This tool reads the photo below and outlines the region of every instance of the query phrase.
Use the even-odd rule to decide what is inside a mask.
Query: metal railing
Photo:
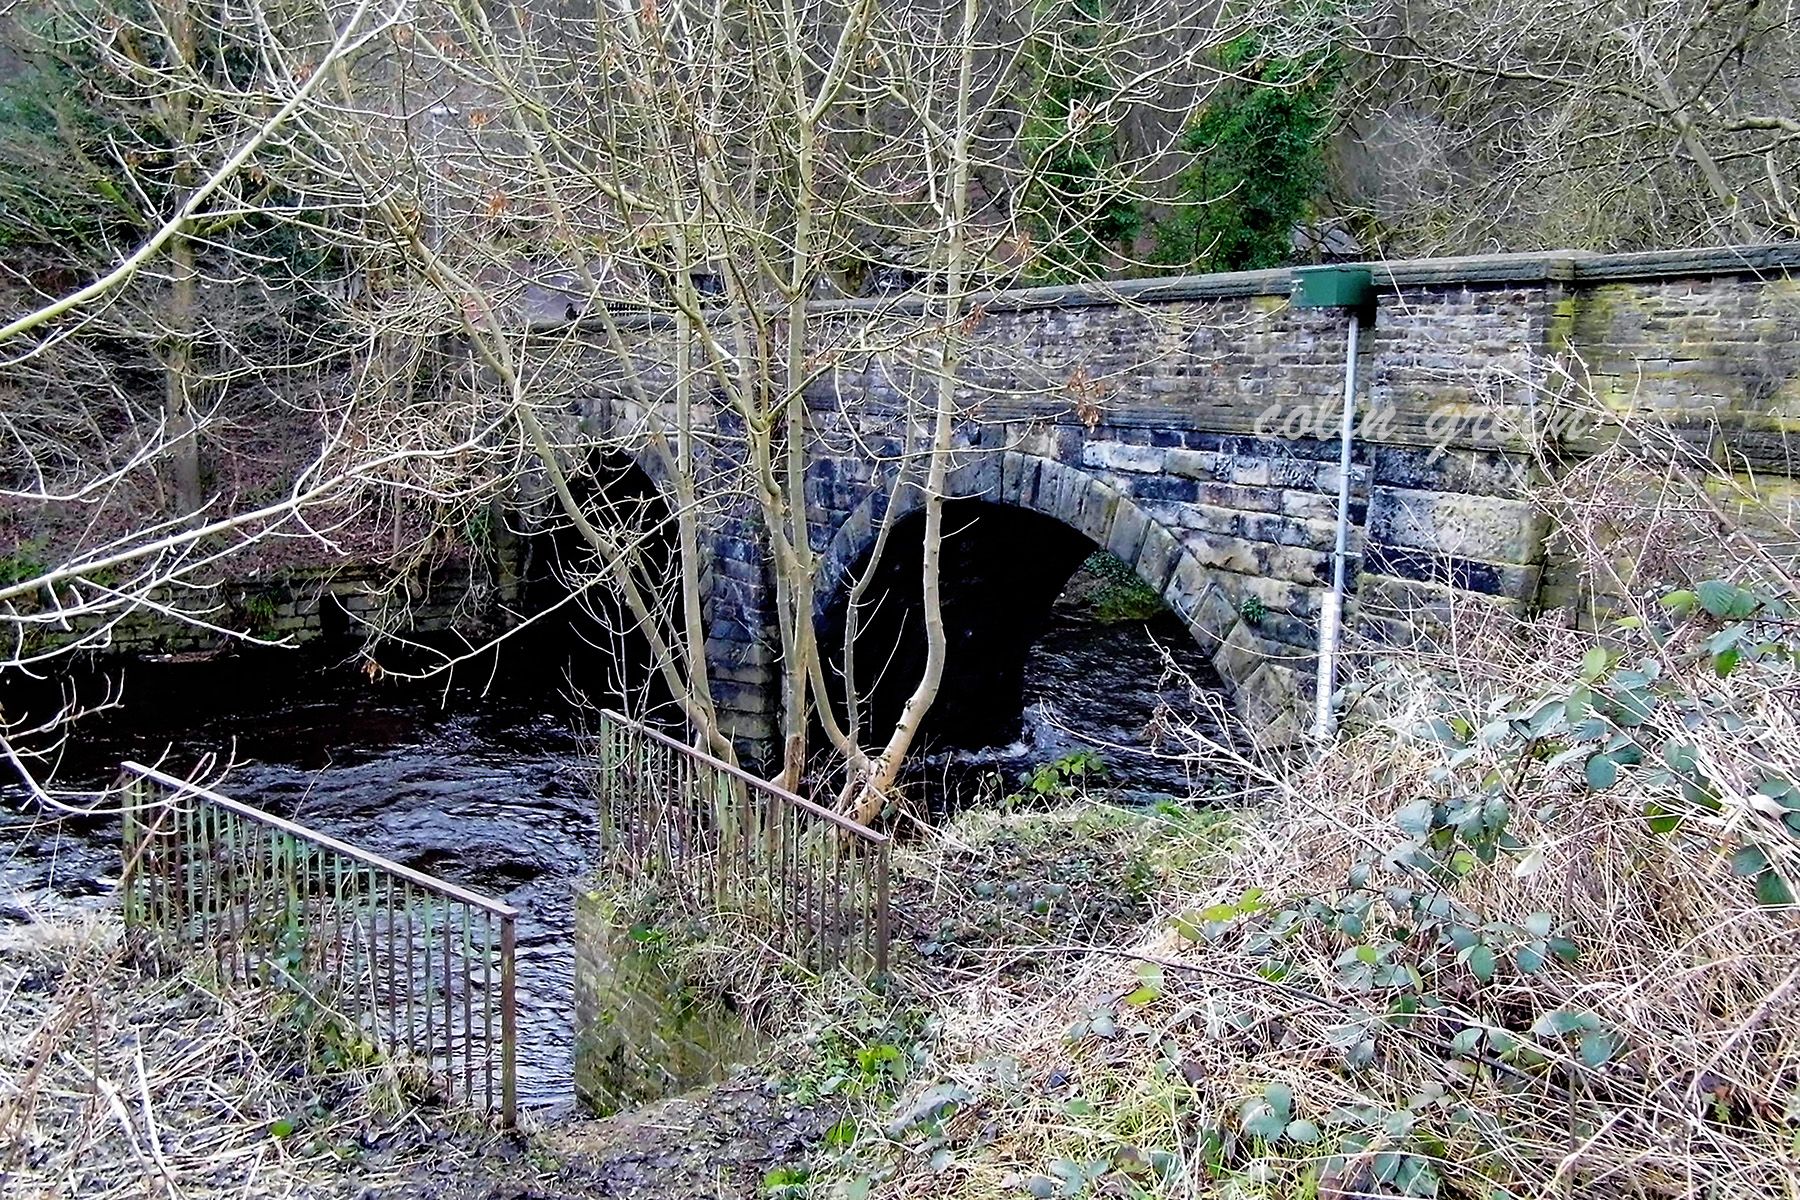
[[[410,1058],[425,1068],[447,1096],[498,1112],[509,1126],[516,1118],[516,1055],[515,916],[514,908],[135,762],[126,762],[122,890],[128,929],[216,963],[221,980],[285,988],[304,995],[339,1026],[387,1055]]]
[[[623,887],[648,890],[692,916],[724,915],[744,919],[769,945],[806,968],[822,971],[839,967],[886,972],[889,940],[889,838],[690,746],[612,711],[602,710],[596,726],[596,793],[600,807],[602,876]]]

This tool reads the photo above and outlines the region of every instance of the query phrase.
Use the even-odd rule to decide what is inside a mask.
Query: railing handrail
[[[874,845],[885,845],[890,841],[888,836],[759,777],[706,751],[690,745],[610,709],[601,709],[601,715],[730,775],[751,787],[757,789]]]
[[[127,759],[121,765],[126,770],[183,794],[194,795],[246,818],[309,841],[342,855],[392,875],[430,892],[471,906],[502,918],[516,918],[519,914],[516,908],[389,859],[293,821],[282,818],[204,787]]]

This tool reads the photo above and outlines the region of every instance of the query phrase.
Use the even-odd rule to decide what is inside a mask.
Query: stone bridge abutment
[[[1251,720],[1275,736],[1298,729],[1296,707],[1311,699],[1322,609],[1331,584],[1340,472],[1337,436],[1350,315],[1293,303],[1297,273],[1282,270],[1081,288],[1036,288],[983,297],[958,378],[962,420],[947,497],[989,510],[1032,514],[1117,555],[1185,621]],[[1405,640],[1457,598],[1516,612],[1577,603],[1577,579],[1553,552],[1547,517],[1527,497],[1547,427],[1557,455],[1578,460],[1618,435],[1590,421],[1553,424],[1577,385],[1587,407],[1642,414],[1731,469],[1791,479],[1787,432],[1800,417],[1800,246],[1610,256],[1553,253],[1370,265],[1376,302],[1360,329],[1352,461],[1347,624],[1366,640]],[[807,501],[820,568],[814,613],[824,623],[868,558],[884,518],[901,521],[922,502],[914,484],[894,485],[930,381],[900,354],[864,351],[870,330],[907,319],[906,302],[833,305],[818,321],[833,367],[810,390]],[[753,504],[709,518],[706,618],[721,700],[734,734],[749,745],[771,745],[777,704],[771,587]],[[593,427],[617,428],[622,400],[601,383],[580,414]],[[1052,534],[1042,523],[1017,526],[1014,550]]]

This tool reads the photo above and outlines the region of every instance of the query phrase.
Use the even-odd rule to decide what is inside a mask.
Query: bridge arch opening
[[[610,570],[553,497],[547,497],[525,525],[519,557],[520,608],[531,624],[512,641],[509,676],[526,687],[563,689],[587,700],[635,714],[664,719],[674,710],[674,701],[654,667],[649,641],[610,581]],[[677,569],[675,519],[667,495],[642,465],[624,454],[599,455],[569,473],[570,488],[578,505],[596,525],[631,546],[644,580],[664,583],[645,592],[679,599],[679,589],[666,585]]]
[[[932,741],[984,747],[1016,736],[1027,652],[1049,620],[1054,599],[1096,546],[1079,532],[1036,512],[965,498],[946,503],[942,549],[942,605],[948,643],[943,683],[924,732]],[[854,614],[850,589],[843,589],[825,611],[821,627],[839,709],[844,712],[845,634],[854,619],[853,666],[865,729],[891,728],[923,670],[927,652],[920,564],[924,537],[924,513],[917,511],[897,519],[878,561],[871,550],[852,569],[851,579],[865,579]]]
[[[1186,701],[1186,683],[1165,678],[1160,646],[1200,685],[1217,687],[1206,649],[1191,637],[1186,623],[1163,604],[1158,590],[1089,535],[1046,512],[969,496],[946,502],[942,574],[943,609],[948,644],[943,684],[921,734],[927,757],[985,750],[976,760],[1003,769],[1030,769],[1082,748],[1072,730],[1113,745],[1149,747],[1147,728],[1165,703]],[[845,713],[844,663],[853,581],[864,580],[857,605],[853,660],[864,729],[890,728],[923,670],[926,652],[920,560],[923,546],[923,513],[915,510],[895,520],[879,560],[870,541],[821,608],[819,623],[837,710]],[[1181,787],[1181,769],[1119,761],[1126,750],[1104,754],[1134,787],[1161,792]]]

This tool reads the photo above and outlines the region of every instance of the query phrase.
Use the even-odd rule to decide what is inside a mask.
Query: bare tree
[[[816,719],[846,770],[843,803],[867,816],[893,782],[941,683],[945,645],[938,584],[945,478],[969,414],[958,396],[958,345],[974,332],[973,301],[1005,254],[1017,271],[1018,219],[1006,197],[1025,193],[1034,168],[1001,115],[1033,103],[1046,75],[1019,70],[1028,48],[1055,34],[1031,7],[883,6],[867,1],[761,6],[719,2],[575,12],[511,10],[501,19],[470,5],[406,36],[405,87],[343,71],[335,111],[316,112],[318,141],[348,147],[354,176],[373,182],[415,172],[417,204],[369,195],[423,278],[443,297],[485,370],[479,381],[512,416],[540,483],[592,552],[592,578],[618,597],[698,735],[720,755],[733,750],[711,694],[700,581],[708,566],[705,532],[750,510],[772,565],[773,612],[780,641],[782,779],[794,784],[809,763],[808,731]],[[887,488],[920,491],[927,532],[921,561],[928,653],[922,675],[892,729],[870,730],[832,710],[814,623],[818,518],[806,503],[818,398],[846,354],[896,359],[921,387],[895,423],[902,447],[882,475]],[[1200,37],[1176,7],[1148,3],[1108,28],[1092,50],[1118,84],[1104,105],[1192,103],[1223,23],[1212,13]],[[600,447],[642,458],[647,449],[670,497],[677,549],[671,578],[657,578],[634,548],[650,537],[577,483]],[[894,266],[895,246],[924,285],[918,302],[822,313],[819,297],[852,289],[857,274]],[[392,155],[409,114],[391,113],[386,135],[371,128],[368,111],[394,92],[431,97],[432,152]],[[555,416],[598,375],[606,419],[571,439]],[[1128,191],[1143,162],[1129,161],[1107,185]]]
[[[962,347],[979,334],[981,291],[1028,270],[1035,256],[1091,236],[1077,217],[1023,236],[1046,141],[1087,138],[1093,121],[1179,132],[1211,81],[1210,50],[1260,14],[1137,0],[1084,25],[1082,72],[1108,84],[1048,135],[1040,121],[1022,150],[1019,114],[1062,85],[1037,49],[1062,37],[1067,13],[1026,3],[685,0],[590,6],[258,4],[238,15],[180,0],[158,0],[138,29],[159,47],[111,65],[155,94],[179,162],[129,252],[7,322],[0,339],[16,387],[52,349],[91,354],[95,317],[138,288],[164,305],[153,327],[171,383],[155,426],[117,466],[15,488],[12,501],[65,510],[155,467],[190,495],[167,516],[58,551],[0,591],[19,666],[66,650],[42,628],[123,612],[290,537],[368,554],[371,528],[391,524],[390,566],[426,553],[436,533],[500,503],[524,531],[563,528],[586,549],[564,578],[571,603],[604,594],[602,609],[648,643],[656,672],[705,746],[731,758],[734,732],[720,713],[704,586],[725,530],[757,541],[768,562],[781,698],[779,774],[792,785],[815,758],[808,730],[823,729],[848,809],[869,816],[892,786],[940,687],[947,644],[939,598],[946,475],[980,418],[959,378]],[[306,389],[277,389],[311,427],[278,495],[255,505],[219,493],[194,501],[190,452],[210,410],[197,402],[205,270],[221,223],[263,222],[336,256],[343,268],[306,291],[325,317],[283,326],[305,344]],[[853,654],[844,654],[846,709],[835,709],[814,618],[823,518],[807,501],[824,422],[885,443],[878,486],[921,498],[927,661],[893,727],[869,727]],[[906,383],[900,411],[874,415],[835,399],[837,371],[873,356]],[[1144,137],[1138,152],[1113,156],[1098,187],[1130,196],[1168,148]],[[626,458],[644,465],[666,500],[650,505],[610,487],[607,474]],[[193,47],[228,44],[251,67],[221,81]],[[266,387],[274,360],[262,344],[232,346],[247,379]],[[859,304],[830,303],[890,274],[916,286]],[[110,20],[98,16],[70,32],[70,46],[110,47]],[[79,416],[52,438],[73,465],[86,430]],[[44,428],[91,410],[65,395],[47,407]]]
[[[1396,253],[1463,253],[1486,248],[1524,249],[1570,245],[1595,249],[1632,249],[1792,238],[1800,232],[1794,180],[1800,172],[1800,17],[1792,4],[1744,0],[1611,0],[1605,3],[1424,2],[1381,6],[1350,35],[1360,74],[1349,101],[1352,136],[1343,141],[1343,202],[1374,217],[1374,232]]]

